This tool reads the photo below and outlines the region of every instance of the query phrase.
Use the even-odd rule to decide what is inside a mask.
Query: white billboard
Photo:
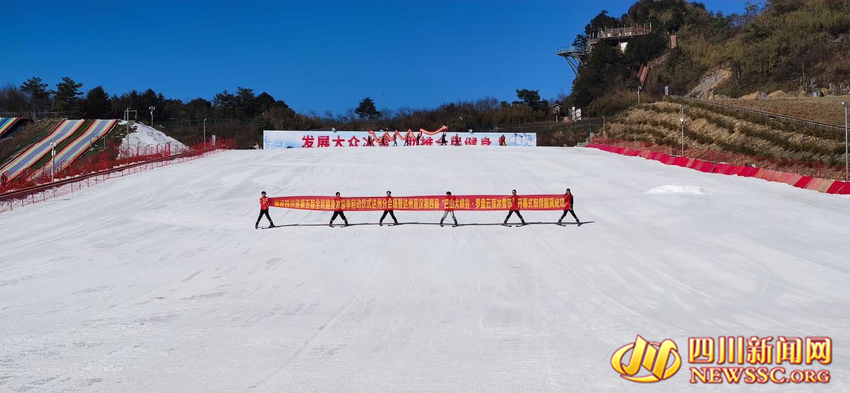
[[[263,137],[263,149],[311,148],[383,147],[426,146],[500,146],[500,141],[504,141],[502,146],[537,146],[537,140],[536,133],[491,132],[483,133],[453,132],[442,132],[435,135],[427,135],[423,133],[419,138],[415,137],[417,133],[413,133],[408,139],[404,137],[406,133],[402,133],[393,140],[391,135],[387,140],[382,140],[383,132],[371,133],[367,131],[293,131],[265,130]]]

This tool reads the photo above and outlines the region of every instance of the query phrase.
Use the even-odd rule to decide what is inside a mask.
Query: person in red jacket
[[[506,139],[505,135],[501,135],[498,140],[499,146],[507,146]]]
[[[454,213],[455,202],[455,198],[450,191],[447,191],[445,199],[444,211],[444,215],[440,221],[440,226],[443,227],[443,222],[450,213],[454,222],[453,228],[459,226]]]
[[[260,204],[260,213],[257,220],[255,224],[255,229],[257,229],[259,225],[261,218],[265,215],[268,220],[270,224],[270,228],[275,227],[269,214],[269,199],[266,195],[266,191],[262,191],[261,196],[259,200]]]
[[[518,198],[516,190],[512,190],[512,194],[510,198],[511,203],[510,210],[504,221],[503,225],[508,226],[508,221],[512,214],[516,213],[516,215],[521,219],[521,225],[526,225],[524,220],[520,213],[518,206]]]
[[[335,209],[329,224],[330,227],[333,227],[333,222],[336,218],[338,216],[342,218],[344,222],[344,226],[348,226],[349,224],[346,218],[342,209],[343,205],[342,204],[342,200],[340,192],[335,192],[336,197],[334,201],[334,207]]]
[[[394,214],[393,198],[391,195],[391,191],[387,191],[385,201],[386,199],[386,207],[381,217],[379,222],[379,226],[382,226],[382,223],[388,214],[392,217],[395,225],[399,224]]]
[[[573,208],[574,206],[574,198],[569,188],[567,188],[564,196],[565,200],[565,210],[560,218],[557,223],[558,225],[562,225],[562,221],[566,216],[568,212],[573,216],[575,220],[577,225],[580,227],[581,223],[574,212]]]

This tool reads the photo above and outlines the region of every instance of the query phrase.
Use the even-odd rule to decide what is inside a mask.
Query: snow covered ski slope
[[[109,181],[72,195],[0,215],[0,391],[192,391],[441,392],[686,391],[691,390],[850,391],[850,198],[801,190],[783,184],[709,174],[589,149],[543,148],[412,148],[234,151]],[[504,212],[457,212],[460,228],[438,227],[440,212],[395,212],[402,225],[378,227],[379,212],[348,212],[349,222],[373,224],[328,229],[329,213],[271,209],[276,225],[299,224],[268,230],[254,230],[260,190],[272,196],[307,195],[379,196],[392,189],[394,196],[456,194],[562,193],[567,186],[575,193],[575,212],[587,225],[554,226],[560,212],[522,212],[529,226],[502,227]],[[834,375],[829,384],[690,385],[687,338],[721,336],[830,336],[834,343],[832,364],[788,367],[827,369]],[[643,385],[622,379],[610,366],[613,352],[639,335],[653,341],[674,340],[683,359],[682,369],[670,379]]]

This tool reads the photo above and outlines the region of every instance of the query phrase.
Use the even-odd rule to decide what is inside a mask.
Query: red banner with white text
[[[330,211],[338,210],[351,211],[415,210],[422,211],[462,210],[475,211],[488,211],[511,210],[513,206],[511,196],[497,195],[458,195],[451,197],[441,196],[402,196],[389,199],[385,197],[345,197],[341,198],[321,196],[300,196],[270,197],[270,207],[305,210]],[[563,210],[567,208],[564,195],[518,195],[516,207],[520,210]]]

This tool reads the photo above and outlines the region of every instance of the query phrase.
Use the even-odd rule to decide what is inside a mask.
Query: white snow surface
[[[412,148],[233,151],[115,179],[71,195],[0,215],[0,391],[81,391],[442,392],[683,391],[692,389],[687,360],[687,337],[748,336],[832,336],[833,364],[798,367],[830,370],[834,378],[827,385],[700,385],[703,391],[850,391],[850,241],[850,199],[753,179],[707,174],[651,161],[580,148]],[[502,212],[456,212],[463,227],[436,227],[441,212],[395,212],[400,220],[424,225],[326,227],[330,213],[271,209],[276,225],[300,224],[268,230],[253,229],[261,189],[273,196],[308,195],[380,196],[389,188],[395,195],[456,194],[561,193],[568,186],[576,194],[576,213],[587,225],[533,225],[517,228],[500,227]],[[650,385],[626,381],[610,368],[611,354],[639,334],[650,340],[674,339],[683,359],[682,369],[670,379]],[[669,184],[689,184],[712,191],[706,196],[645,194],[646,190]],[[526,222],[554,222],[561,212],[525,212]],[[348,212],[351,223],[376,223],[381,212]]]
[[[131,132],[122,139],[120,151],[135,151],[134,149],[141,147],[142,148],[150,146],[154,147],[158,145],[164,146],[170,143],[172,153],[175,154],[185,150],[186,146],[180,142],[157,129],[140,122],[133,122],[130,126]],[[122,119],[116,127],[126,127],[126,123]]]
[[[670,194],[682,194],[701,195],[707,193],[704,189],[698,186],[678,185],[665,185],[663,186],[655,187],[645,193],[657,195]]]

